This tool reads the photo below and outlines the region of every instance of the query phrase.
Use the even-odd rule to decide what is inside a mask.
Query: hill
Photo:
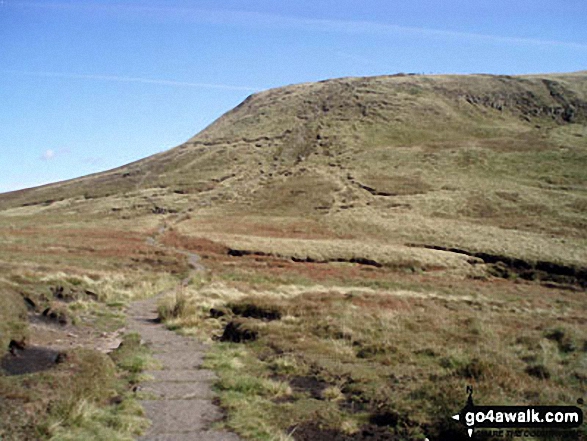
[[[80,345],[93,350],[72,361],[95,355],[97,336],[120,328],[130,301],[168,290],[159,302],[159,317],[168,327],[208,341],[213,345],[206,364],[218,374],[219,399],[228,416],[222,424],[249,439],[468,439],[466,432],[449,420],[465,403],[465,386],[474,383],[479,404],[573,404],[587,389],[585,364],[587,261],[587,71],[567,74],[512,76],[397,75],[366,78],[345,78],[284,87],[255,94],[180,146],[120,168],[64,182],[0,195],[0,345],[13,351],[18,342],[62,350]],[[0,374],[0,422],[0,438],[5,433],[54,435],[72,430],[95,430],[96,420],[75,414],[78,400],[127,419],[130,406],[116,407],[101,389],[71,398],[57,389],[49,393],[33,419],[29,410],[36,399],[25,383],[12,383]],[[66,327],[49,332],[37,324],[52,317]],[[124,364],[109,371],[112,382],[117,369],[141,370]],[[35,382],[58,381],[42,372]],[[67,366],[50,375],[68,377]],[[85,375],[76,374],[76,381],[84,385]],[[65,406],[72,414],[54,414]]]
[[[13,215],[41,212],[50,217],[66,212],[84,217],[130,219],[156,213],[176,212],[188,209],[203,216],[219,210],[239,216],[301,218],[311,219],[331,231],[347,235],[349,229],[386,242],[419,244],[564,263],[585,263],[585,200],[587,127],[587,73],[540,76],[420,76],[402,75],[366,78],[348,78],[285,87],[255,94],[181,146],[114,170],[61,183],[0,195],[0,207]]]
[[[393,76],[366,78],[349,78],[283,87],[253,95],[181,146],[114,170],[71,181],[2,195],[2,207],[74,196],[93,198],[144,188],[167,188],[172,191],[199,192],[228,177],[258,183],[265,178],[282,174],[300,162],[316,166],[330,163],[360,169],[362,164],[355,164],[362,156],[376,152],[382,148],[419,147],[439,150],[463,147],[498,147],[501,151],[542,150],[563,144],[580,145],[582,133],[563,129],[570,125],[583,126],[587,119],[587,73],[561,75],[515,77],[482,75],[464,76]],[[244,174],[241,165],[257,165],[250,175]]]

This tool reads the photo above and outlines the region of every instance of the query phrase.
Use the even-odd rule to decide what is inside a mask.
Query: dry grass
[[[384,245],[380,243],[354,240],[314,240],[271,238],[247,236],[218,235],[207,235],[211,239],[225,244],[229,248],[241,251],[249,251],[253,254],[257,253],[305,261],[325,262],[348,261],[364,261],[383,266],[398,268],[431,270],[438,269],[451,269],[460,270],[464,274],[475,272],[470,263],[476,260],[467,256],[441,251],[415,248],[398,245]]]

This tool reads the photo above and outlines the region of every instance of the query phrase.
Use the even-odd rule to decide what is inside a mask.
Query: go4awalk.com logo
[[[451,417],[455,420],[459,421],[467,430],[469,437],[473,437],[475,431],[482,428],[484,432],[489,429],[499,429],[491,431],[490,435],[496,437],[531,437],[542,436],[552,430],[568,430],[575,429],[581,426],[583,422],[583,412],[579,407],[573,406],[475,406],[472,396],[473,392],[472,386],[467,387],[468,396],[467,403],[459,413]]]

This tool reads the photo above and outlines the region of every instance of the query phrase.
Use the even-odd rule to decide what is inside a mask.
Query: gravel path
[[[150,431],[140,440],[159,441],[184,441],[191,440],[214,441],[240,441],[239,437],[232,433],[209,429],[212,423],[222,418],[222,411],[211,402],[214,396],[211,386],[215,379],[214,372],[200,368],[206,351],[206,346],[192,338],[181,336],[167,329],[157,322],[156,304],[157,298],[132,303],[128,310],[128,331],[138,332],[153,351],[154,357],[162,364],[162,369],[146,372],[155,379],[143,385],[143,391],[155,398],[141,402],[152,424]]]
[[[216,378],[214,373],[201,367],[207,349],[205,345],[193,338],[181,336],[165,328],[157,319],[157,297],[132,303],[127,310],[128,319],[127,330],[131,332],[138,332],[152,351],[154,357],[161,365],[162,369],[146,372],[153,377],[153,381],[143,384],[143,391],[151,395],[153,399],[141,401],[147,416],[152,422],[149,432],[139,440],[161,441],[242,441],[235,433],[210,429],[213,422],[220,420],[223,416],[221,409],[213,403],[214,394],[211,387]],[[148,239],[150,245],[173,250],[185,256],[191,268],[190,276],[204,269],[197,254],[162,246],[157,240],[158,236],[166,231],[167,227],[163,225],[155,236]],[[190,279],[189,275],[180,285],[186,285]]]

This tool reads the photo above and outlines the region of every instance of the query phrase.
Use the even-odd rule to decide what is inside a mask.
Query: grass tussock
[[[10,405],[0,407],[0,435],[5,439],[40,439],[63,440],[93,439],[100,440],[132,440],[148,426],[148,421],[143,416],[142,410],[130,389],[130,384],[145,363],[137,361],[137,357],[144,357],[144,350],[136,346],[136,336],[125,337],[126,349],[115,351],[113,358],[92,350],[80,349],[67,352],[65,361],[53,369],[39,373],[13,377],[0,376],[0,400]]]
[[[174,286],[177,282],[177,277],[167,273],[155,273],[139,271],[135,272],[119,272],[89,273],[72,276],[61,272],[45,274],[40,281],[49,286],[63,286],[75,291],[89,291],[95,294],[96,299],[103,303],[127,302],[151,297],[158,293]]]
[[[123,340],[117,349],[109,354],[110,357],[121,371],[126,382],[133,385],[138,383],[143,379],[142,372],[158,367],[158,363],[152,357],[150,352],[143,343],[139,334],[134,333],[130,334],[125,334]]]
[[[6,284],[0,282],[0,354],[3,354],[8,348],[10,341],[24,341],[28,335],[28,323],[26,306],[20,294],[12,287]]]
[[[292,440],[266,413],[273,411],[273,401],[290,397],[292,393],[291,387],[285,382],[270,379],[267,372],[261,363],[247,351],[237,345],[231,344],[223,344],[214,348],[207,359],[204,366],[217,372],[220,379],[215,387],[220,393],[222,406],[229,410],[228,419],[225,424],[230,428],[250,439],[268,440]]]

